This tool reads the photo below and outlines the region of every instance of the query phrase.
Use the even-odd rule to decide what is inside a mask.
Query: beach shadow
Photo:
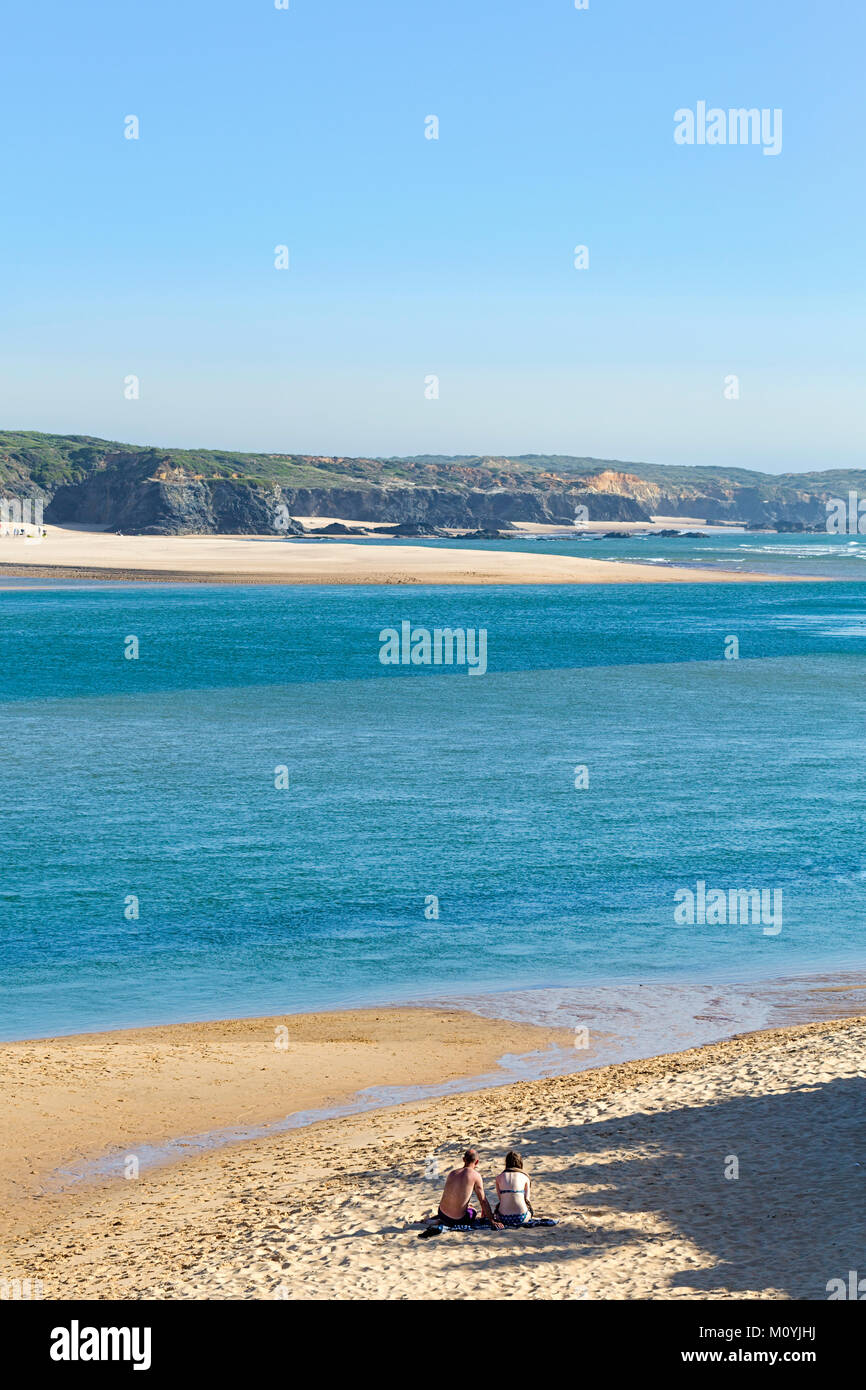
[[[666,1272],[668,1296],[676,1298],[678,1290],[733,1294],[764,1290],[796,1299],[827,1299],[829,1280],[848,1280],[851,1269],[866,1277],[866,1079],[842,1078],[773,1095],[738,1097],[651,1114],[638,1113],[581,1124],[524,1130],[516,1139],[533,1178],[536,1214],[558,1216],[565,1223],[555,1228],[500,1233],[488,1259],[502,1273],[549,1261],[552,1253],[575,1262],[574,1283],[591,1289],[593,1260],[621,1244],[624,1270],[638,1245],[650,1246],[658,1239],[628,1218],[652,1212],[675,1241],[693,1243],[698,1257],[692,1269],[684,1251],[683,1266]],[[621,1219],[614,1227],[594,1225],[593,1216],[613,1212]],[[500,1236],[519,1238],[510,1251]],[[547,1165],[550,1157],[564,1167],[552,1171]],[[630,1152],[627,1158],[612,1156],[616,1150]]]

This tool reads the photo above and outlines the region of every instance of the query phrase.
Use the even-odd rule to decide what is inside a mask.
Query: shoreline
[[[46,580],[69,580],[125,584],[274,586],[419,585],[523,585],[641,583],[763,583],[832,582],[830,576],[818,576],[727,571],[684,566],[660,566],[634,561],[600,561],[591,559],[550,556],[531,573],[517,567],[512,574],[505,565],[432,571],[422,576],[395,565],[383,571],[369,572],[361,566],[340,575],[325,570],[279,574],[255,572],[149,570],[132,568],[0,564],[0,588],[3,578]],[[562,559],[570,569],[551,574],[549,561]],[[466,551],[468,557],[493,553]]]
[[[45,1298],[624,1298],[826,1298],[826,1282],[856,1267],[860,1237],[854,1209],[862,1155],[859,1138],[866,1016],[856,1016],[751,1032],[683,1051],[322,1121],[304,1130],[266,1137],[67,1198],[40,1198],[36,1223],[2,1257],[3,1276],[42,1280]],[[468,1142],[479,1143],[488,1184],[506,1147],[518,1147],[535,1179],[535,1209],[561,1219],[556,1229],[446,1236],[419,1246],[416,1237],[436,1203],[443,1174]],[[461,1262],[464,1294],[454,1288],[454,1260]],[[724,1169],[736,1156],[739,1181],[727,1181]],[[521,1275],[510,1277],[519,1252]]]
[[[696,1051],[736,1038],[859,1015],[866,1005],[866,973],[839,973],[716,981],[597,982],[591,986],[547,987],[438,996],[378,1004],[348,1004],[315,1011],[155,1023],[0,1040],[0,1085],[15,1093],[23,1114],[7,1113],[6,1147],[0,1139],[0,1211],[34,1183],[9,1184],[33,1112],[28,1110],[28,1082],[57,1089],[53,1099],[60,1111],[73,1110],[82,1121],[72,1133],[63,1132],[52,1162],[38,1172],[40,1191],[63,1194],[118,1177],[118,1144],[135,1145],[141,1170],[178,1164],[192,1157],[331,1120],[428,1099],[636,1063],[685,1050]],[[52,1151],[53,1126],[36,1144],[41,1155]],[[95,1105],[87,1113],[86,1096],[102,1087]]]

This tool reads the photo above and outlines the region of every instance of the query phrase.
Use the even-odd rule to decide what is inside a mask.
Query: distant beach
[[[99,579],[126,582],[280,584],[547,584],[761,582],[790,580],[795,576],[758,574],[671,565],[662,567],[628,561],[606,562],[581,555],[552,555],[538,548],[532,552],[442,546],[396,545],[371,539],[363,544],[324,540],[315,544],[297,543],[278,536],[119,536],[109,532],[78,527],[49,527],[47,538],[40,544],[16,546],[14,539],[0,544],[0,586],[5,575],[49,579]]]

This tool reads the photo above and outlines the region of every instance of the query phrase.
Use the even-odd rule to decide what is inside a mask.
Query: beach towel
[[[471,1223],[453,1224],[445,1225],[437,1223],[429,1225],[426,1229],[419,1233],[419,1238],[430,1238],[441,1234],[446,1231],[476,1232],[482,1230],[493,1231],[489,1223],[476,1221]],[[529,1227],[552,1227],[558,1225],[558,1220],[549,1218],[529,1218],[523,1221],[519,1216],[511,1217],[500,1215],[499,1219],[507,1229],[514,1228],[525,1229]]]

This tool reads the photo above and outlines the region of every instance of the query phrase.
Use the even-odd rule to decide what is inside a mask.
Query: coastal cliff
[[[4,432],[0,433],[0,496],[43,498],[46,521],[56,524],[81,523],[141,534],[262,534],[278,529],[295,535],[303,529],[292,517],[341,517],[359,521],[452,528],[493,529],[518,521],[568,525],[581,520],[608,522],[647,521],[657,515],[792,530],[824,527],[827,499],[854,489],[866,496],[866,472],[834,470],[805,474],[767,475],[740,469],[670,467],[562,456],[365,458],[229,453],[216,451],[163,449],[119,444],[88,437]]]

